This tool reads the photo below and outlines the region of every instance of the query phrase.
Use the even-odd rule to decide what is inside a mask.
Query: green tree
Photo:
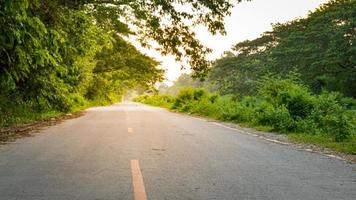
[[[195,0],[181,1],[159,1],[103,0],[20,0],[16,1],[6,0],[0,0],[0,65],[0,86],[1,90],[0,95],[27,101],[35,101],[39,104],[61,108],[68,108],[70,101],[69,96],[74,93],[81,95],[86,94],[95,75],[91,70],[98,69],[96,61],[103,62],[102,58],[91,59],[93,56],[103,48],[109,48],[111,41],[118,42],[117,38],[112,40],[112,35],[119,35],[123,38],[133,34],[138,38],[142,45],[146,46],[152,41],[156,41],[162,54],[174,54],[179,61],[187,57],[193,69],[197,75],[202,75],[207,71],[209,63],[204,57],[211,51],[199,43],[190,27],[203,24],[212,33],[224,33],[223,19],[229,12],[233,5],[230,1]],[[126,67],[135,69],[125,71],[125,77],[130,84],[141,78],[144,85],[150,85],[157,80],[156,74],[146,68],[142,69],[141,73],[136,74],[138,66],[156,66],[158,65],[148,58],[132,56],[128,54],[123,56],[132,57],[126,62]],[[109,74],[109,79],[117,78],[123,80],[123,75],[118,76],[116,72],[109,72],[117,75]],[[106,57],[104,62],[109,64],[110,57]],[[149,82],[147,77],[152,78]]]
[[[79,0],[73,1],[69,0],[59,1],[63,5],[75,9],[82,9],[96,17],[99,26],[120,33],[134,33],[139,39],[144,46],[149,46],[149,41],[152,40],[156,41],[162,54],[171,54],[175,55],[177,60],[181,60],[187,58],[191,67],[195,72],[195,76],[202,76],[207,72],[209,64],[205,57],[211,50],[203,46],[196,37],[196,36],[190,27],[200,25],[206,26],[209,31],[214,34],[218,33],[225,34],[224,21],[224,16],[229,15],[234,2],[239,2],[242,0],[192,0],[180,1],[170,0],[166,1],[158,0],[153,1],[139,0]]]
[[[243,95],[253,94],[256,87],[255,81],[265,74],[271,72],[286,77],[292,71],[297,71],[301,74],[301,78],[303,82],[310,86],[313,91],[318,93],[325,89],[333,91],[337,91],[349,96],[356,97],[356,64],[355,60],[356,50],[355,46],[356,40],[355,33],[356,11],[355,13],[356,2],[352,0],[333,0],[319,8],[304,19],[299,19],[283,24],[275,24],[272,31],[263,33],[261,37],[254,40],[248,40],[235,45],[230,54],[216,61],[210,75],[211,79],[218,87],[223,94],[230,93],[239,93]]]
[[[355,34],[356,20],[356,2],[351,0],[334,0],[322,6],[314,12],[310,14],[308,18],[298,20],[285,24],[279,24],[275,25],[273,33],[277,46],[270,51],[271,63],[271,70],[277,72],[285,74],[295,67],[302,75],[303,80],[315,91],[319,91],[323,89],[338,91],[351,96],[356,94],[356,67],[356,58],[355,60],[356,50],[355,46],[356,40]]]
[[[129,89],[137,87],[142,87],[147,89],[152,88],[157,81],[161,81],[163,78],[163,70],[157,68],[159,63],[151,58],[141,53],[133,46],[117,35],[113,35],[112,38],[113,41],[111,47],[105,47],[96,55],[97,63],[93,71],[94,75],[94,80],[93,80],[86,96],[92,99],[99,98],[103,98],[110,101],[113,99],[109,98],[114,94],[121,95]]]

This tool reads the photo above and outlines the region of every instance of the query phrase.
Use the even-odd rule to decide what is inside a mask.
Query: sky
[[[232,15],[225,18],[225,26],[227,33],[226,35],[212,35],[204,28],[200,27],[195,29],[198,39],[206,46],[212,49],[213,51],[208,57],[208,59],[213,60],[219,58],[225,51],[230,50],[233,45],[239,42],[249,39],[254,39],[260,36],[263,32],[272,30],[272,24],[277,23],[283,23],[298,18],[305,18],[309,12],[314,10],[321,4],[325,3],[329,0],[252,0],[254,1],[240,3],[236,5],[236,7],[232,9]],[[165,83],[170,85],[174,80],[180,76],[180,74],[189,72],[189,69],[181,70],[181,64],[176,62],[173,56],[162,56],[157,52],[152,49],[142,49],[143,52],[161,62],[161,67],[167,70],[165,75],[166,79]]]

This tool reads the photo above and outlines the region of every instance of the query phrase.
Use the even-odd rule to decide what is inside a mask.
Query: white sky
[[[222,55],[224,51],[230,50],[233,45],[244,40],[257,38],[262,33],[266,31],[272,30],[271,24],[280,22],[281,23],[296,19],[294,18],[306,17],[309,11],[312,11],[321,4],[326,2],[329,0],[252,0],[254,1],[239,3],[232,11],[232,15],[226,18],[225,23],[226,25],[227,35],[223,36],[219,35],[214,36],[208,33],[208,31],[204,28],[196,28],[197,38],[205,45],[214,50],[208,57],[212,60],[218,58]],[[162,63],[163,68],[167,69],[166,75],[167,83],[174,81],[181,73],[190,71],[188,70],[181,71],[181,65],[175,61],[173,56],[162,56],[152,49],[150,50],[143,50],[143,52],[150,56],[155,58]]]

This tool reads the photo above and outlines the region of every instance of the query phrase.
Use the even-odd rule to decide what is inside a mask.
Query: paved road
[[[34,137],[28,137],[0,147],[0,200],[27,199],[34,200],[61,199],[65,200],[139,200],[143,199],[156,200],[252,200],[256,199],[267,200],[321,200],[356,199],[356,179],[355,166],[336,159],[295,149],[293,147],[277,144],[231,130],[212,123],[179,114],[172,113],[162,109],[131,103],[125,103],[112,106],[89,109],[86,115],[43,130]]]

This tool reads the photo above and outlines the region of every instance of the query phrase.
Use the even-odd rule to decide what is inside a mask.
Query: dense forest
[[[0,127],[20,123],[24,123],[65,112],[76,110],[91,105],[112,103],[118,101],[128,89],[137,88],[152,88],[156,82],[162,80],[163,70],[159,69],[160,63],[138,51],[130,42],[133,37],[140,42],[143,47],[149,47],[153,40],[157,44],[156,48],[164,55],[169,54],[175,55],[177,60],[187,59],[196,76],[204,76],[210,63],[204,58],[211,50],[202,46],[190,28],[191,24],[187,20],[197,25],[205,25],[211,33],[225,33],[223,20],[233,6],[229,1],[197,0],[179,1],[160,1],[78,0],[0,0]],[[191,11],[181,11],[176,8],[180,3],[190,6]]]
[[[300,74],[301,81],[305,84],[315,93],[319,93],[324,90],[338,92],[350,97],[356,97],[356,49],[355,45],[356,41],[356,1],[348,0],[333,0],[310,13],[307,18],[298,19],[284,24],[274,24],[272,31],[265,32],[257,39],[244,41],[234,45],[231,51],[225,52],[223,56],[215,61],[211,70],[207,77],[205,82],[190,78],[187,74],[182,74],[171,88],[163,89],[167,86],[161,85],[162,92],[175,93],[179,87],[184,86],[204,87],[212,91],[217,91],[221,94],[250,95],[256,94],[256,81],[268,74],[273,74],[283,77],[287,77],[292,71]]]
[[[215,82],[222,93],[239,93],[243,95],[253,94],[255,90],[253,82],[268,73],[273,73],[285,77],[292,71],[300,73],[302,82],[310,87],[313,92],[319,93],[323,90],[336,91],[351,97],[356,97],[356,29],[356,1],[350,0],[336,0],[323,5],[304,19],[298,19],[285,24],[275,24],[272,31],[264,33],[257,39],[236,44],[230,52],[226,52],[224,57],[216,61],[211,74],[211,81]]]
[[[356,81],[356,0],[332,0],[318,8],[305,18],[296,20],[283,24],[275,24],[272,31],[263,33],[259,38],[238,43],[220,58],[213,62],[213,66],[204,81],[194,79],[187,74],[183,74],[172,86],[161,85],[158,89],[160,94],[139,96],[135,100],[141,102],[164,107],[184,112],[206,116],[217,119],[239,123],[269,131],[289,134],[289,137],[300,142],[307,142],[349,153],[356,153]]]

